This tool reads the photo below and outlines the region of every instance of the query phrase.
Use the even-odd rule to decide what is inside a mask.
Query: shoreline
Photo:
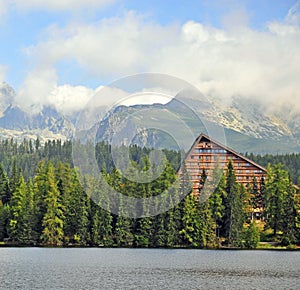
[[[75,248],[82,249],[135,249],[164,250],[196,250],[219,251],[300,251],[300,246],[290,247],[292,248],[281,246],[275,247],[259,247],[251,249],[245,248],[226,247],[212,248],[203,248],[181,247],[138,247],[114,247],[98,246],[66,245],[59,246],[41,245],[27,245],[7,243],[0,243],[0,248],[40,248],[65,249],[70,248],[77,249]]]

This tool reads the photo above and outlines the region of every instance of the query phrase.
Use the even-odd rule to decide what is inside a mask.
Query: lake
[[[158,289],[284,289],[300,289],[300,252],[274,251],[188,250],[142,249],[116,249],[94,248],[0,248],[0,289]]]

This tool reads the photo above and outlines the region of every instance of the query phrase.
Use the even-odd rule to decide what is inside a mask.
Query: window
[[[206,160],[208,161],[209,160],[209,156],[206,156]]]

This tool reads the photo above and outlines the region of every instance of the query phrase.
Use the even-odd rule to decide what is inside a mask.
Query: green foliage
[[[242,243],[242,238],[243,224],[245,220],[245,214],[243,211],[243,202],[244,188],[237,183],[233,166],[231,159],[228,164],[226,175],[226,185],[225,190],[226,194],[223,200],[224,210],[224,214],[222,220],[222,226],[221,230],[229,246],[241,247]]]
[[[289,205],[288,204],[289,201],[286,201],[288,194],[291,190],[292,185],[290,181],[288,173],[282,169],[282,165],[280,164],[273,167],[268,166],[267,177],[266,189],[265,193],[266,197],[265,213],[267,217],[267,226],[273,229],[273,235],[276,236],[278,231],[282,231],[284,229],[285,211],[288,210]]]
[[[246,216],[254,209],[264,208],[265,227],[277,235],[276,240],[287,246],[300,242],[300,198],[286,170],[281,166],[269,166],[266,180],[253,180],[246,189],[237,183],[231,161],[225,173],[216,167],[211,178],[207,179],[206,172],[202,172],[201,183],[196,195],[192,192],[192,188],[189,176],[183,163],[179,179],[176,174],[180,158],[179,152],[164,150],[166,158],[161,166],[152,166],[148,156],[151,150],[147,148],[119,146],[120,162],[125,164],[124,152],[129,150],[130,162],[125,175],[115,168],[110,154],[111,146],[103,142],[96,145],[96,158],[103,177],[98,178],[94,171],[89,174],[81,174],[80,180],[78,171],[73,167],[71,158],[72,142],[49,141],[42,145],[39,140],[17,144],[13,139],[0,142],[0,192],[0,241],[29,245],[37,244],[55,246],[59,245],[149,247],[181,247],[212,248],[222,245],[240,247],[255,248],[259,240],[259,230],[253,220],[245,231]],[[142,218],[126,218],[132,208],[121,199],[115,199],[112,193],[114,189],[127,196],[137,198],[131,206],[138,210]],[[77,150],[81,150],[83,156],[87,157],[94,152],[93,143],[77,144]],[[153,217],[148,217],[150,212],[160,212],[162,204],[169,204],[169,210]],[[145,199],[156,196],[162,197],[148,207]],[[137,172],[150,182],[135,182]],[[157,172],[162,172],[157,179],[150,180]],[[112,208],[114,213],[119,211],[119,216],[109,213]]]
[[[288,171],[292,181],[296,184],[297,184],[297,180],[300,175],[300,153],[290,153],[292,154],[274,155],[268,154],[262,155],[246,154],[246,157],[263,166],[266,167],[270,164],[273,166],[277,164],[282,164],[284,170]]]
[[[254,221],[253,221],[247,229],[246,228],[245,235],[245,247],[249,249],[253,249],[257,248],[258,244],[260,241],[260,232],[258,227]]]
[[[55,181],[54,168],[52,164],[53,163],[49,163],[47,167],[46,177],[47,179],[47,193],[45,197],[46,212],[43,218],[42,223],[43,228],[41,236],[41,241],[46,245],[55,246],[62,245],[63,241],[64,234],[63,229],[63,218],[64,220],[63,211],[63,206],[61,203],[61,197]]]

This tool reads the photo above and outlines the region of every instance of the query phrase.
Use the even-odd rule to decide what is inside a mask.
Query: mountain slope
[[[153,130],[147,130],[139,129],[139,133],[133,141],[141,145],[145,144],[161,147],[165,146],[176,147],[171,137],[155,129],[155,119],[160,119],[171,133],[172,131],[172,121],[166,113],[170,111],[189,126],[195,136],[202,132],[207,133],[204,124],[224,129],[228,146],[240,152],[275,153],[300,152],[300,114],[295,112],[281,111],[271,114],[268,109],[260,105],[257,101],[251,99],[233,98],[232,104],[226,105],[217,100],[201,100],[182,96],[179,101],[173,100],[164,105],[160,104],[127,106],[120,106],[112,110],[104,117],[106,107],[93,108],[97,120],[101,120],[97,129],[97,139],[102,140],[111,140],[112,136],[124,125],[123,134],[130,134],[142,120],[147,120],[149,126],[153,125]],[[0,86],[0,138],[13,138],[20,140],[27,138],[34,139],[38,137],[43,141],[58,138],[64,140],[72,137],[77,119],[81,112],[75,111],[65,117],[53,106],[44,106],[39,112],[31,113],[15,105],[15,91],[7,84],[3,82]],[[142,109],[147,111],[146,115],[139,118],[132,118],[131,122],[122,125],[124,119]],[[90,113],[82,112],[81,117],[83,127],[90,123]],[[179,132],[180,138],[184,138],[184,132]],[[70,99],[69,92],[67,98]]]

